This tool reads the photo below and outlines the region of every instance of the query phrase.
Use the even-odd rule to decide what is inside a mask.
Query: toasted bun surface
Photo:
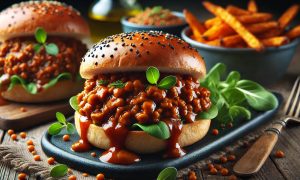
[[[86,37],[90,35],[89,27],[85,20],[81,17],[79,12],[75,10],[70,6],[54,1],[30,1],[13,5],[0,13],[0,40],[5,40],[13,37],[29,35],[33,35],[38,27],[44,28],[47,34],[54,35],[60,35],[76,37],[82,38]]]
[[[158,152],[164,150],[166,147],[166,141],[154,137],[148,134],[143,131],[130,131],[125,141],[125,146],[127,149],[137,153],[146,154]],[[211,120],[199,120],[192,123],[183,125],[182,131],[179,137],[179,141],[178,142],[181,147],[189,146],[202,139],[206,135],[208,131],[210,126]],[[87,138],[90,143],[94,146],[102,149],[106,149],[106,150],[110,148],[110,141],[108,137],[107,137],[103,128],[95,125],[91,124],[88,130]],[[77,131],[80,136],[80,114],[77,112],[75,112],[75,124]]]
[[[206,72],[205,63],[199,53],[187,43],[179,38],[169,34],[165,34],[161,32],[153,31],[148,32],[138,32],[124,33],[111,36],[94,45],[86,54],[83,59],[80,69],[81,76],[86,79],[90,79],[99,74],[122,72],[145,71],[150,66],[155,66],[162,72],[167,72],[192,75],[196,78],[201,78],[205,76]]]
[[[35,103],[50,102],[65,99],[70,97],[81,91],[83,84],[79,82],[76,82],[69,80],[58,81],[54,86],[40,92],[36,94],[31,94],[26,91],[20,84],[15,85],[10,91],[3,91],[1,96],[5,99],[16,102],[27,103]]]

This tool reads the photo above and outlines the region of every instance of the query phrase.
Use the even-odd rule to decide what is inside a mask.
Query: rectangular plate
[[[75,169],[91,174],[104,173],[106,177],[133,179],[151,179],[156,178],[160,171],[165,168],[170,166],[178,168],[178,169],[183,168],[207,157],[211,154],[219,150],[242,137],[254,130],[258,127],[270,121],[270,118],[276,113],[282,102],[282,96],[275,93],[279,103],[279,106],[275,109],[265,112],[253,112],[253,117],[250,121],[240,120],[236,121],[233,127],[229,129],[221,130],[218,136],[214,136],[209,133],[200,141],[188,147],[185,147],[187,154],[181,158],[173,159],[162,159],[162,153],[147,155],[140,155],[142,161],[131,165],[118,165],[101,162],[98,157],[104,151],[99,149],[93,148],[89,152],[81,153],[76,153],[70,149],[71,145],[79,139],[78,133],[71,135],[71,141],[65,143],[62,139],[62,134],[55,136],[51,136],[46,132],[42,139],[42,147],[45,153],[49,156],[53,156],[58,162],[66,164]],[[95,158],[90,155],[91,152],[96,152],[98,156]],[[209,132],[215,127],[215,123],[212,123]]]

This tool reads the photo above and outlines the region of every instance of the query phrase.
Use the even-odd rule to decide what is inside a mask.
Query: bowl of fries
[[[141,15],[138,14],[135,18],[136,19],[134,20],[139,22],[134,22],[131,21],[132,17],[122,17],[121,21],[123,32],[144,31],[161,31],[179,36],[180,36],[182,29],[187,26],[187,24],[183,15],[183,13],[174,11],[170,11],[169,9],[164,9],[160,6],[156,6],[152,8],[148,8],[144,11],[143,11]],[[141,21],[140,23],[139,20]]]
[[[254,80],[264,84],[271,84],[279,80],[285,74],[290,63],[296,51],[297,45],[299,44],[300,30],[300,25],[293,27],[288,26],[295,17],[299,10],[299,5],[293,5],[283,13],[279,19],[274,19],[272,13],[262,12],[258,12],[258,8],[254,0],[250,0],[247,9],[243,9],[229,4],[226,8],[207,2],[203,2],[204,7],[216,17],[203,21],[196,17],[188,10],[184,9],[184,15],[189,26],[182,31],[182,38],[196,48],[205,59],[208,69],[212,67],[217,63],[221,62],[226,64],[229,70],[236,70],[242,73],[245,78]]]

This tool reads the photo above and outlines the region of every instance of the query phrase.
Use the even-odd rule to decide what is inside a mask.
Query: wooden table
[[[268,158],[265,164],[262,168],[260,172],[255,175],[244,179],[268,179],[272,180],[279,179],[300,179],[300,126],[296,126],[285,129],[280,137],[278,142],[275,147],[274,151],[281,149],[285,153],[286,157],[281,159],[275,158],[273,154]],[[296,75],[287,74],[281,81],[275,85],[270,87],[271,89],[283,93],[285,100],[290,90],[294,80],[296,79]],[[7,180],[17,179],[18,173],[11,169],[5,164],[0,164],[0,179]],[[45,130],[49,125],[43,125],[27,130],[28,136],[40,137]],[[219,175],[214,176],[209,174],[207,170],[197,170],[198,179],[229,179],[223,177]],[[7,133],[0,129],[0,143],[7,143],[11,140]],[[237,160],[245,152],[247,148],[241,148],[236,152]],[[35,179],[34,177],[30,177],[30,179]]]

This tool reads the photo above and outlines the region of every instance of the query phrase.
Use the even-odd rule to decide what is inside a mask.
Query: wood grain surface
[[[273,151],[264,164],[259,172],[252,176],[246,177],[239,177],[239,179],[247,179],[252,180],[256,179],[263,180],[271,180],[294,179],[299,179],[300,175],[300,126],[292,126],[288,126],[288,127],[282,131],[282,133],[279,137],[278,141],[273,150]],[[282,93],[286,100],[292,85],[297,76],[293,75],[286,75],[280,82],[273,86],[268,87],[275,91]],[[224,180],[229,178],[227,177],[221,176],[219,172],[217,175],[211,175],[207,169],[196,169],[195,171],[198,179],[211,180]],[[18,179],[17,177],[18,173],[11,169],[5,164],[0,164],[0,180],[8,180]],[[31,129],[25,129],[29,136],[36,137],[35,141],[39,139],[39,138],[49,125],[45,124],[46,125],[41,125]],[[234,153],[238,160],[246,152],[249,147],[249,145],[242,148],[238,148]],[[6,143],[11,141],[10,137],[9,137],[5,131],[0,130],[0,137],[1,143]],[[282,150],[285,154],[285,158],[275,158],[274,154],[277,150]],[[231,170],[235,162],[230,162],[223,166]],[[84,178],[81,173],[77,173],[77,179],[94,179],[94,177]],[[186,176],[182,179],[187,180],[189,176]],[[28,179],[35,179],[33,176]],[[278,116],[273,119],[276,120]]]
[[[59,111],[65,114],[69,114],[72,112],[72,108],[69,105],[68,101],[61,101],[63,102],[58,102],[47,104],[22,104],[11,102],[10,102],[6,105],[4,105],[0,106],[0,128],[4,130],[13,129],[17,130],[21,130],[27,128],[32,127],[36,125],[44,123],[49,121],[55,119],[55,112]],[[21,108],[25,108],[25,112],[22,112]]]

